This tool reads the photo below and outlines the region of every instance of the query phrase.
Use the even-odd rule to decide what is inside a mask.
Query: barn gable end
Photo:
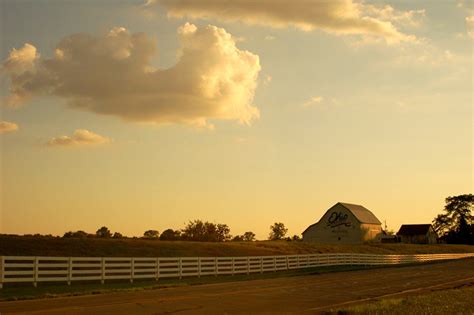
[[[381,223],[370,210],[358,205],[346,203],[338,203],[325,212],[318,222],[308,227],[303,233],[303,241],[335,244],[333,243],[348,244],[356,244],[374,240],[381,235]]]

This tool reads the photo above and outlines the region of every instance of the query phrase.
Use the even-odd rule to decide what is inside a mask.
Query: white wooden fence
[[[55,282],[62,281],[69,284],[73,281],[81,281],[94,280],[103,283],[107,280],[123,279],[132,282],[136,279],[155,279],[193,277],[260,273],[314,267],[349,265],[363,265],[367,266],[376,265],[392,265],[467,258],[474,257],[474,253],[448,254],[396,255],[384,255],[340,253],[333,254],[321,254],[277,256],[225,257],[185,257],[167,258],[159,257],[155,258],[105,257],[58,257],[0,256],[0,289],[6,283],[12,283],[29,282],[36,286],[38,282]]]

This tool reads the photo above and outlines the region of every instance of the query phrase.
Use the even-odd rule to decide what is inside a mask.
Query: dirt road
[[[413,294],[438,289],[451,288],[466,284],[474,285],[474,259],[406,267],[365,270],[286,278],[245,281],[153,290],[137,292],[127,292],[88,296],[0,303],[0,315],[13,314],[68,314],[89,315],[102,314],[126,315],[159,314],[271,314],[318,313],[327,308],[384,296],[394,296],[402,294]]]

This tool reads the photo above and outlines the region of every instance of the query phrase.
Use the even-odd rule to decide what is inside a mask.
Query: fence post
[[[68,277],[67,284],[70,285],[71,285],[72,275],[72,259],[70,256],[68,259]]]
[[[260,273],[263,273],[263,257],[260,257]]]
[[[214,260],[215,267],[214,270],[214,276],[217,277],[218,273],[218,266],[217,257],[215,257]]]
[[[276,257],[274,257],[273,260],[273,272],[276,272]]]
[[[232,266],[232,277],[234,275],[235,271],[235,266],[234,257],[232,257],[232,264],[231,262]]]
[[[102,257],[101,262],[101,284],[104,284],[105,280],[105,259],[106,258]]]
[[[133,283],[134,279],[135,265],[135,261],[133,260],[135,260],[132,256],[131,261],[131,272],[130,283]]]
[[[4,277],[4,257],[2,256],[0,256],[0,289],[4,288],[3,287]]]
[[[159,258],[156,258],[156,271],[155,278],[157,282],[159,279],[159,273],[160,265],[159,261],[160,262]]]
[[[289,258],[287,254],[286,257],[286,270],[287,270],[291,269],[289,267]]]
[[[182,279],[182,258],[179,258],[178,264],[179,274],[179,279]]]
[[[297,268],[300,269],[300,255],[297,255]]]
[[[34,275],[34,279],[33,286],[36,287],[37,287],[38,273],[38,259],[36,255],[34,258],[34,265],[33,269]]]
[[[247,275],[251,274],[250,273],[250,257],[247,256]]]
[[[198,257],[198,278],[202,277],[201,276],[201,257]]]

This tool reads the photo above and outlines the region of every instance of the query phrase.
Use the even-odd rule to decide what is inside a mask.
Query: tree
[[[221,242],[230,240],[232,236],[230,234],[230,228],[225,224],[217,224],[216,233],[216,238],[218,242]]]
[[[189,222],[182,231],[182,239],[192,241],[217,242],[228,241],[231,237],[229,227],[225,224],[216,224],[208,222],[204,222],[200,220],[189,221]]]
[[[443,238],[449,243],[474,243],[474,236],[471,230],[473,219],[471,212],[474,205],[474,195],[470,194],[466,194],[462,195],[449,197],[445,199],[446,204],[444,208],[444,213],[438,215],[433,221],[433,226],[438,235]]]
[[[100,238],[110,238],[112,236],[111,231],[106,227],[104,226],[102,227],[96,231],[96,236]]]
[[[252,241],[256,240],[255,239],[255,235],[256,237],[255,233],[254,233],[250,231],[243,233],[243,241],[249,242]]]
[[[123,236],[121,233],[117,232],[115,232],[112,237],[112,238],[116,239],[120,239],[124,237]]]
[[[205,223],[200,220],[195,220],[193,221],[189,221],[188,223],[182,231],[182,236],[184,240],[197,241],[206,241],[205,236],[206,238],[206,230]]]
[[[87,238],[89,234],[84,231],[78,230],[80,231],[71,232],[73,231],[66,232],[63,236],[63,238]]]
[[[163,231],[160,236],[160,240],[172,241],[179,240],[181,237],[181,232],[178,230],[168,229],[164,231]]]
[[[269,238],[271,240],[279,240],[283,239],[286,234],[288,230],[283,223],[279,222],[275,222],[273,226],[272,224],[270,227],[270,231]]]
[[[301,237],[300,236],[295,234],[294,236],[293,234],[292,241],[301,241]]]
[[[148,230],[144,232],[144,238],[151,239],[158,239],[159,237],[159,232],[156,230]]]
[[[243,236],[241,235],[237,235],[233,237],[231,241],[236,242],[240,242],[244,241]]]

